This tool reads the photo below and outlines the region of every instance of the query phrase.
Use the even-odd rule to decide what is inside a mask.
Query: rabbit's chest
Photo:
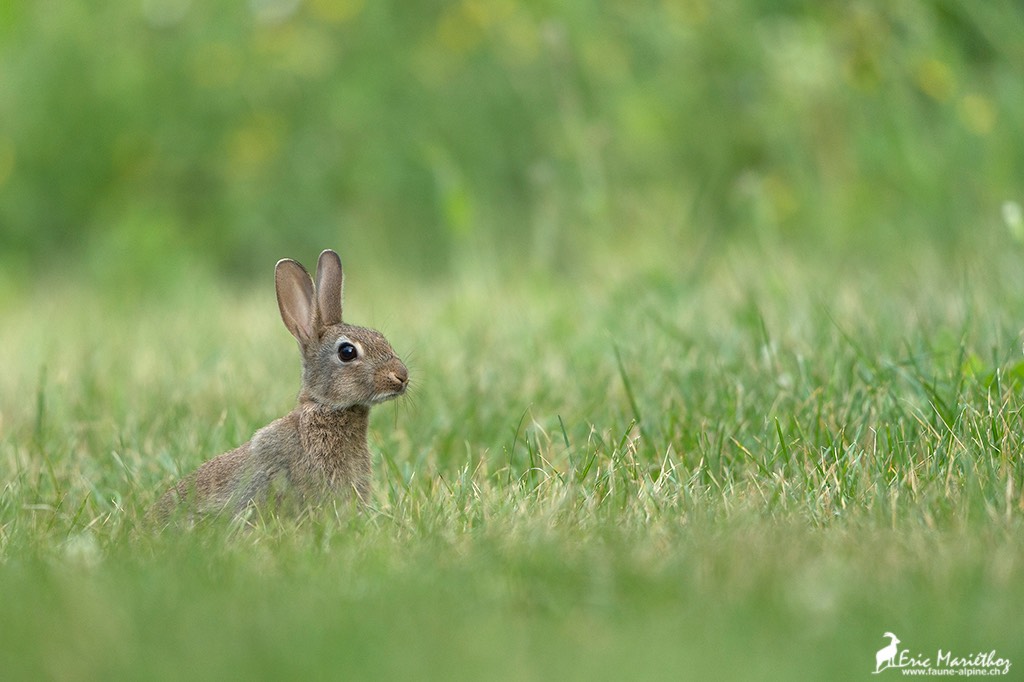
[[[323,411],[317,410],[303,415],[299,429],[302,452],[297,461],[293,462],[293,476],[297,487],[319,491],[361,486],[363,479],[369,476],[370,458],[366,437],[367,421],[351,411]]]

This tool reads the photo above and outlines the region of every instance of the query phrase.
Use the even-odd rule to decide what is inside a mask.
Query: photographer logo
[[[885,632],[883,638],[889,642],[876,652],[874,675],[891,669],[898,670],[902,675],[943,676],[991,676],[1008,674],[1012,664],[1010,660],[999,655],[995,649],[985,652],[974,652],[966,654],[940,648],[933,656],[926,653],[914,653],[909,649],[900,648],[901,641],[893,632]]]

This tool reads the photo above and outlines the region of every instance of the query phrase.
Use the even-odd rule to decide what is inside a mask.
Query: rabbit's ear
[[[303,344],[312,341],[315,337],[313,314],[313,284],[309,274],[301,264],[291,259],[283,259],[277,263],[275,271],[275,280],[277,297],[282,320],[292,335]]]
[[[324,326],[340,324],[342,320],[343,278],[342,264],[337,253],[329,249],[322,252],[318,261],[316,280],[316,288],[320,320]]]

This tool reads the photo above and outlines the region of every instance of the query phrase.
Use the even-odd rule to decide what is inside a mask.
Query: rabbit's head
[[[342,321],[343,272],[339,256],[333,250],[326,250],[319,256],[315,286],[305,268],[293,259],[283,259],[277,263],[275,277],[278,302],[284,324],[299,343],[303,365],[302,398],[337,409],[342,409],[356,405],[370,406],[402,395],[408,386],[408,371],[383,335],[375,330],[347,324]]]

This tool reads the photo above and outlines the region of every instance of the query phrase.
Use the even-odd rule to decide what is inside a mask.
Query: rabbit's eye
[[[349,362],[357,358],[358,354],[357,348],[351,343],[345,342],[339,345],[338,352],[339,357],[342,362]]]

